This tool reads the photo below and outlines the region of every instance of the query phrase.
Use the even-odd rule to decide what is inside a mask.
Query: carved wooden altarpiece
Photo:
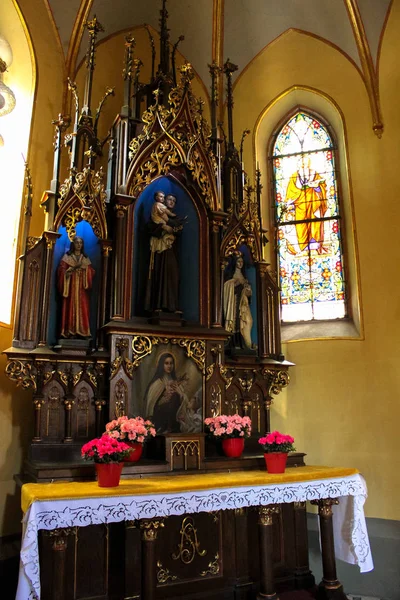
[[[7,377],[31,393],[35,419],[30,450],[20,477],[23,481],[78,480],[94,478],[94,466],[80,460],[81,444],[103,432],[105,423],[120,414],[143,414],[151,403],[150,393],[158,363],[168,354],[190,390],[187,417],[160,425],[161,435],[146,446],[142,461],[124,467],[123,478],[149,474],[261,468],[264,460],[257,443],[258,436],[270,430],[270,407],[274,398],[289,383],[288,363],[281,354],[278,286],[274,275],[263,258],[263,244],[267,243],[260,218],[260,175],[257,171],[254,188],[243,168],[233,137],[233,104],[231,78],[236,65],[211,66],[211,128],[206,121],[203,104],[191,92],[192,67],[187,63],[177,70],[170,55],[165,3],[161,12],[160,65],[147,84],[139,82],[140,61],[134,58],[134,38],[127,38],[126,51],[124,104],[112,127],[106,144],[98,138],[98,122],[105,99],[114,92],[108,88],[95,115],[91,110],[96,36],[101,27],[96,19],[88,23],[89,43],[85,94],[81,108],[76,84],[69,83],[75,105],[74,129],[68,133],[69,119],[61,114],[55,122],[54,171],[50,189],[44,193],[42,202],[46,215],[46,229],[38,240],[26,235],[26,250],[21,258],[13,346],[7,350]],[[250,528],[257,529],[256,515],[244,510],[229,514],[209,514],[168,520],[162,534],[165,548],[157,557],[157,598],[190,596],[201,588],[221,590],[210,598],[222,597],[228,581],[235,598],[249,597],[259,573],[249,568],[256,546],[246,552]],[[151,236],[148,226],[153,217],[153,196],[160,190],[177,198],[174,223],[159,237],[165,245],[170,234],[179,276],[176,311],[159,304],[146,305],[150,278],[156,276],[156,264],[163,252],[150,251]],[[290,587],[314,583],[303,551],[306,547],[305,508],[289,506],[274,516],[274,557],[276,574]],[[83,530],[75,547],[75,563],[79,565],[85,546],[97,544],[106,568],[97,563],[90,571],[98,572],[96,598],[114,598],[101,583],[117,539],[126,539],[117,551],[125,554],[126,574],[140,568],[137,551],[148,542],[141,526],[127,525]],[[76,333],[64,301],[65,288],[59,268],[75,236],[82,238],[94,272],[91,290],[79,288],[87,300],[74,306],[89,313],[90,335]],[[225,459],[215,444],[204,436],[201,420],[207,416],[238,413],[252,417],[253,432],[241,459]],[[247,334],[238,311],[230,318],[226,309],[231,267],[242,273],[238,286],[249,291],[236,299],[247,310]],[[217,81],[225,76],[227,81],[228,136],[216,125]],[[70,167],[62,184],[61,159],[63,137],[69,153]],[[125,597],[141,598],[134,579],[126,582]],[[49,559],[50,538],[42,536],[43,568]],[[96,165],[108,146],[107,174]],[[63,318],[74,333],[64,338],[60,334]],[[43,580],[44,597],[52,597],[51,582]],[[301,452],[290,458],[291,464],[304,464]],[[156,281],[156,292],[168,282]]]

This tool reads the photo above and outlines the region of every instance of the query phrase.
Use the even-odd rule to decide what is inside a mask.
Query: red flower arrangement
[[[86,460],[94,460],[95,463],[114,463],[123,462],[129,455],[132,450],[128,445],[113,438],[106,434],[104,434],[99,438],[94,439],[83,445],[81,451],[81,456]]]
[[[105,434],[114,439],[128,442],[144,443],[148,437],[156,435],[156,430],[153,424],[150,420],[145,420],[141,417],[128,418],[127,416],[122,416],[106,424],[106,430]]]
[[[206,428],[211,435],[220,439],[237,438],[241,437],[246,438],[250,437],[251,433],[251,419],[248,417],[242,417],[237,414],[233,415],[223,415],[215,417],[206,418],[204,421]]]
[[[278,431],[273,431],[275,432],[270,433],[263,437],[259,438],[258,443],[263,446],[264,453],[273,453],[271,452],[287,453],[295,450],[294,444],[294,439],[292,436],[283,434]]]

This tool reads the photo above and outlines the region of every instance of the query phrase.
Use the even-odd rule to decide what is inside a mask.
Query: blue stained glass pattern
[[[341,229],[333,144],[327,129],[313,117],[303,112],[298,112],[283,127],[276,138],[272,159],[275,190],[275,210],[281,294],[282,322],[344,318],[346,314],[345,284],[341,243]]]

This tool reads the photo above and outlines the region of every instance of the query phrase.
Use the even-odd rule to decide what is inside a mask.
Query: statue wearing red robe
[[[95,273],[90,260],[84,253],[84,244],[82,238],[75,237],[71,243],[71,248],[62,258],[58,267],[57,274],[57,285],[62,298],[61,337],[67,338],[84,337],[90,337],[90,299],[89,292],[92,287],[93,278]]]

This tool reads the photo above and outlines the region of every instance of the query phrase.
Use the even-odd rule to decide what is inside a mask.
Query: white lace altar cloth
[[[298,502],[329,498],[340,498],[340,504],[333,507],[333,521],[336,557],[349,563],[358,565],[362,573],[373,569],[373,564],[363,508],[367,494],[366,482],[359,473],[348,476],[299,482],[239,487],[220,488],[182,492],[145,495],[119,496],[38,501],[33,502],[24,516],[19,578],[16,600],[40,600],[40,583],[38,537],[38,530],[50,530],[61,528],[118,522],[129,520],[160,517],[239,508],[252,506]]]

